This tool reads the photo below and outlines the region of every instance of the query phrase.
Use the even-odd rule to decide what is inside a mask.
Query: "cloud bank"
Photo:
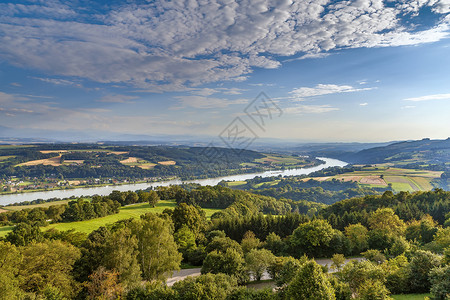
[[[299,54],[314,57],[326,56],[327,52],[350,48],[413,45],[438,41],[449,36],[450,5],[448,0],[400,1],[363,0],[349,1],[305,0],[301,1],[279,0],[253,0],[157,1],[152,2],[132,1],[103,4],[94,1],[87,6],[76,6],[75,2],[51,0],[43,2],[30,1],[19,4],[13,2],[0,4],[0,59],[20,67],[38,69],[52,75],[76,77],[102,83],[124,83],[153,91],[181,90],[207,83],[230,80],[245,80],[254,68],[277,68],[281,65],[279,57],[287,57]],[[433,21],[427,28],[418,27],[422,20],[422,10],[431,9]]]

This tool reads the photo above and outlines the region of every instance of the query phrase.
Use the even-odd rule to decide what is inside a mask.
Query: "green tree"
[[[189,277],[185,280],[176,282],[173,286],[173,290],[175,290],[179,296],[179,299],[188,300],[202,300],[225,299],[237,286],[236,279],[224,274],[207,274],[196,277],[198,278]]]
[[[180,263],[182,259],[182,255],[177,250],[177,246],[173,238],[173,226],[170,220],[161,218],[152,213],[148,213],[142,216],[140,220],[133,220],[130,224],[131,232],[137,237],[138,243],[138,252],[139,250],[138,260],[141,267],[143,279],[151,281],[154,280],[165,280],[171,271],[179,269]]]
[[[244,259],[240,253],[234,249],[228,249],[224,252],[218,252],[215,250],[209,253],[208,254],[205,259],[201,270],[202,274],[211,273],[215,274],[222,273],[235,276],[240,282],[244,282],[248,279],[245,270],[245,263]]]
[[[19,299],[23,296],[23,292],[20,288],[20,280],[18,276],[22,259],[21,255],[17,248],[12,244],[8,242],[0,241],[0,299],[3,300],[15,299]]]
[[[302,266],[297,274],[290,283],[286,290],[285,299],[325,300],[326,299],[335,300],[335,295],[334,290],[331,285],[327,277],[323,272],[321,266],[314,262],[315,261],[311,261]]]
[[[178,246],[179,250],[182,253],[185,260],[188,258],[189,253],[190,253],[196,249],[195,235],[194,234],[186,225],[183,225],[174,235],[174,239]]]
[[[246,264],[247,270],[254,276],[252,277],[258,281],[260,280],[263,274],[271,264],[273,264],[275,257],[269,250],[265,249],[252,249],[245,257]]]
[[[205,212],[201,208],[192,205],[188,205],[184,203],[181,203],[175,207],[172,215],[172,219],[175,226],[176,231],[180,229],[185,224],[195,235],[198,240],[205,229],[207,225],[207,221]]]
[[[48,285],[58,288],[67,297],[72,297],[78,292],[78,287],[71,274],[74,262],[80,257],[80,251],[73,246],[56,240],[57,241],[48,241],[41,243],[32,244],[22,249],[23,260],[20,269],[20,274],[23,278],[22,289],[28,292],[40,293]]]
[[[5,240],[17,246],[24,246],[35,242],[39,242],[43,241],[43,235],[38,225],[36,224],[20,223],[13,228],[12,232],[8,233]]]
[[[148,195],[148,200],[145,202],[149,201],[148,202],[151,207],[155,207],[157,203],[160,199],[158,195],[155,191],[152,190],[147,193]]]
[[[431,289],[430,291],[433,296],[433,299],[441,300],[450,299],[450,265],[446,265],[434,268],[430,271],[429,276],[430,281],[431,285]]]
[[[352,250],[353,254],[358,254],[367,249],[368,245],[368,232],[367,228],[359,223],[357,224],[352,224],[345,227],[345,233],[350,243],[350,247]]]
[[[269,250],[276,255],[282,255],[280,254],[284,251],[285,245],[286,244],[282,241],[281,237],[273,232],[272,232],[267,235],[267,236],[265,241],[263,245],[263,247]]]
[[[228,237],[217,236],[212,239],[212,240],[206,247],[206,252],[211,252],[215,250],[219,252],[224,252],[228,249],[233,249],[235,250],[242,255],[243,255],[243,251],[241,245],[234,240],[233,240]]]
[[[300,256],[305,253],[311,256],[325,256],[329,251],[329,247],[335,231],[331,226],[326,220],[317,219],[312,221],[302,224],[296,229],[295,229],[291,238],[291,241],[296,251],[297,256]]]
[[[404,223],[394,212],[391,208],[380,208],[373,212],[370,216],[368,221],[371,229],[374,230],[379,230],[389,235],[399,236],[404,234],[406,227]]]
[[[361,253],[367,260],[377,264],[379,264],[383,263],[386,259],[385,255],[380,252],[379,250],[370,249],[365,252]]]
[[[307,258],[304,256],[299,259],[296,259],[290,256],[288,257],[276,257],[272,264],[268,268],[268,272],[272,278],[276,281],[278,287],[283,287],[292,280],[297,273],[301,266],[307,262]]]
[[[429,251],[419,250],[414,253],[412,257],[409,265],[410,271],[410,277],[409,279],[411,291],[415,293],[422,293],[429,292],[431,285],[429,278],[429,272],[434,268],[440,265],[441,259],[439,256]]]
[[[383,284],[385,279],[385,273],[382,267],[369,261],[357,261],[353,260],[346,264],[342,269],[338,276],[342,281],[348,284],[353,294],[358,297],[364,292],[363,290],[366,283],[371,282],[378,281]]]
[[[141,271],[137,260],[138,254],[137,248],[138,242],[136,236],[132,235],[130,228],[121,228],[110,235],[106,240],[104,251],[101,262],[102,266],[118,275],[118,280],[124,287],[129,288],[139,284],[141,280]]]
[[[359,290],[359,299],[364,300],[386,300],[391,299],[393,298],[389,297],[390,292],[382,282],[378,280],[372,280],[370,279],[365,281],[364,285],[361,286]]]
[[[260,240],[258,239],[252,231],[247,231],[244,235],[242,240],[241,242],[241,246],[244,253],[245,254],[249,252],[253,249],[254,249],[258,248],[261,244]]]
[[[340,254],[334,254],[331,259],[332,261],[332,267],[337,270],[339,271],[344,264],[345,263],[345,259],[344,255]]]

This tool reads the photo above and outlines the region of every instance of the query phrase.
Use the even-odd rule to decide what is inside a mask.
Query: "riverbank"
[[[314,167],[278,170],[272,170],[256,173],[239,174],[212,178],[188,180],[183,180],[176,178],[169,180],[146,183],[138,183],[118,185],[112,185],[97,187],[81,188],[56,190],[18,194],[0,195],[0,205],[4,205],[40,199],[45,200],[53,198],[58,198],[63,199],[73,197],[77,197],[99,195],[108,195],[114,190],[124,191],[133,190],[142,190],[150,187],[154,188],[160,186],[179,185],[185,183],[196,183],[204,186],[209,185],[213,186],[222,181],[237,181],[248,180],[258,176],[265,178],[275,176],[290,176],[307,175],[310,173],[321,170],[325,168],[338,166],[343,167],[348,163],[334,159],[317,157],[325,163]]]

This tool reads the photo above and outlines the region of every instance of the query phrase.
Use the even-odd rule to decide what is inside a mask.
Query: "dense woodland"
[[[32,209],[0,243],[0,299],[282,299],[388,299],[390,293],[416,293],[431,292],[435,299],[446,299],[450,292],[450,193],[439,189],[426,192],[371,195],[343,200],[329,206],[303,201],[309,207],[302,210],[294,205],[300,201],[277,199],[244,191],[232,190],[223,186],[205,187],[190,185],[185,188],[177,186],[161,188],[155,191],[127,192],[113,192],[110,196],[96,197],[89,202],[81,199],[70,202],[59,216],[71,219],[95,217],[103,203],[113,203],[116,208],[141,201],[148,201],[152,206],[160,199],[175,199],[179,205],[160,214],[149,213],[138,219],[122,220],[96,230],[89,235],[72,231],[45,230],[33,216],[37,214]],[[179,269],[181,262],[201,267],[202,276],[177,282],[170,288],[163,283],[173,270]],[[260,279],[265,272],[273,279],[278,289],[251,290],[244,287],[248,282]],[[309,259],[332,256],[334,274]],[[208,221],[202,207],[224,208]],[[367,259],[344,264],[344,256],[361,255]]]

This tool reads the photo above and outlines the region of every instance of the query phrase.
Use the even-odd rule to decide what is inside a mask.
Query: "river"
[[[4,205],[39,199],[62,198],[68,198],[72,196],[78,197],[82,196],[103,195],[108,195],[114,190],[123,191],[145,189],[149,187],[166,186],[187,183],[197,183],[204,186],[209,185],[213,186],[218,184],[221,180],[230,181],[241,181],[251,179],[257,176],[265,177],[278,176],[280,175],[284,177],[287,176],[306,175],[319,170],[329,167],[339,166],[340,167],[347,165],[347,163],[339,160],[328,158],[318,158],[326,162],[325,163],[314,167],[283,170],[271,171],[267,171],[259,173],[252,173],[226,176],[222,177],[202,179],[182,181],[178,179],[151,183],[128,184],[122,185],[116,185],[88,188],[80,188],[64,190],[57,190],[38,192],[22,193],[16,194],[0,195],[0,205]]]

